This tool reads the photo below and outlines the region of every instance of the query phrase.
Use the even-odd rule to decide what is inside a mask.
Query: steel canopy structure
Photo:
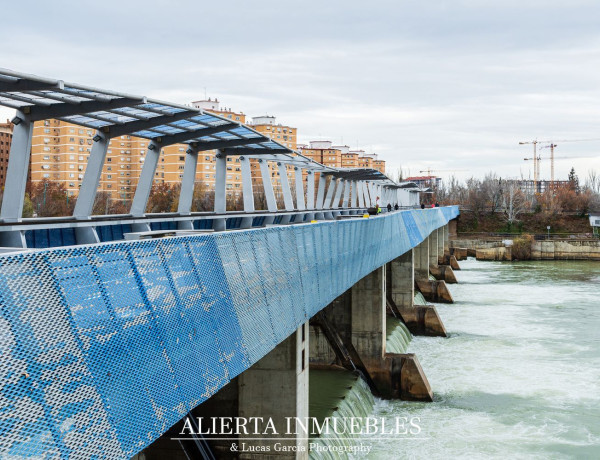
[[[234,155],[240,158],[245,213],[255,213],[251,175],[250,160],[258,160],[263,181],[268,213],[279,212],[272,184],[269,163],[277,163],[285,211],[318,211],[316,218],[333,218],[337,212],[347,213],[374,205],[379,198],[386,202],[399,202],[401,186],[379,171],[366,168],[333,168],[318,163],[240,123],[194,107],[161,101],[142,96],[100,89],[0,68],[0,105],[15,109],[14,130],[0,218],[0,246],[26,247],[23,233],[12,229],[13,224],[23,223],[22,210],[29,164],[33,122],[49,119],[56,119],[96,130],[72,218],[77,229],[77,241],[83,243],[99,242],[94,226],[79,223],[91,220],[93,206],[111,138],[127,135],[148,139],[149,144],[128,217],[144,218],[162,147],[176,144],[187,144],[178,211],[180,216],[190,216],[196,171],[198,151],[216,150],[214,216],[226,215],[226,183],[227,157]],[[315,180],[306,180],[306,191],[303,182],[303,170],[309,175],[320,174],[315,201]],[[295,175],[295,201],[291,192],[287,167],[293,167]],[[213,219],[213,230],[225,230],[225,219]],[[177,227],[191,229],[191,222],[180,221]],[[314,213],[306,213],[302,220],[315,218]],[[149,229],[148,225],[136,225],[137,230]],[[246,219],[243,227],[251,226],[251,220]]]

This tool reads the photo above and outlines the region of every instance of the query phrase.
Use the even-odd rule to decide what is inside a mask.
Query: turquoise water
[[[459,284],[449,286],[456,303],[436,306],[450,335],[448,339],[416,337],[409,343],[408,352],[416,353],[435,393],[435,402],[429,404],[376,400],[373,416],[385,417],[391,421],[395,416],[418,417],[422,432],[416,436],[393,437],[383,440],[365,437],[362,441],[374,447],[367,459],[407,458],[424,459],[482,458],[525,459],[600,458],[600,263],[557,261],[506,263],[468,260],[460,262],[462,270],[456,272]]]

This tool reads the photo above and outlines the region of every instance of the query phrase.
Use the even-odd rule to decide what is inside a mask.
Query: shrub
[[[511,252],[513,260],[531,260],[531,249],[534,239],[531,234],[525,234],[514,239]]]

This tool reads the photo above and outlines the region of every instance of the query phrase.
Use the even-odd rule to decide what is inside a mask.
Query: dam
[[[336,392],[344,403],[321,413],[368,414],[365,391],[387,400],[432,401],[434,393],[416,355],[405,351],[410,333],[443,338],[447,334],[435,306],[414,301],[417,289],[427,301],[453,302],[445,281],[455,282],[449,250],[450,227],[460,212],[456,206],[416,209],[420,190],[412,183],[396,183],[378,170],[333,168],[314,162],[241,124],[193,108],[61,81],[1,70],[0,103],[17,110],[0,222],[0,295],[2,302],[3,365],[0,396],[4,410],[0,423],[0,452],[6,457],[105,458],[167,458],[260,457],[275,440],[278,458],[307,458],[310,435],[300,423],[309,416],[310,370],[342,373],[357,398]],[[48,118],[66,120],[96,131],[73,215],[59,218],[22,218],[33,123]],[[110,139],[128,134],[148,139],[148,149],[129,214],[101,216],[91,215]],[[178,143],[187,144],[177,213],[145,213],[162,148]],[[217,149],[214,208],[210,213],[190,211],[198,152]],[[240,428],[227,438],[208,436],[201,419],[217,418],[228,427],[228,420],[267,421],[260,433],[281,433],[282,439],[255,437]],[[250,170],[254,164],[265,178],[279,167],[283,202],[278,203],[269,181],[263,181],[267,209],[256,211]],[[243,178],[244,211],[227,212],[228,160],[239,160]],[[293,194],[287,168],[296,176]],[[248,452],[232,452],[241,442]],[[381,209],[379,200],[397,205]],[[296,425],[286,431],[290,418]]]

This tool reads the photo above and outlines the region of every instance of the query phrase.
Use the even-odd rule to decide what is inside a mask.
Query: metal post
[[[288,178],[286,165],[280,162],[277,163],[278,167],[281,185],[284,200],[284,204],[287,211],[291,211],[294,210],[294,206],[293,202]]]
[[[306,208],[304,196],[304,189],[303,184],[302,169],[298,167],[295,167],[295,176],[296,198],[296,208],[299,210],[305,210]]]
[[[329,188],[328,186],[326,197],[323,204],[323,208],[328,209],[333,207],[332,204],[333,195],[337,185],[337,181],[335,177],[334,176],[330,176]]]
[[[110,140],[101,132],[97,131],[93,139],[94,143],[91,149],[83,179],[73,213],[73,216],[77,219],[88,219],[91,215],[93,211],[93,207],[105,160]]]
[[[360,209],[365,207],[364,186],[364,181],[360,181],[356,184],[358,184],[358,199]]]
[[[315,194],[314,190],[315,186],[315,179],[313,171],[307,169],[307,182],[306,205],[306,209],[315,209]]]
[[[317,193],[317,197],[315,207],[317,209],[323,209],[324,194],[325,192],[326,180],[325,173],[321,172],[319,177],[319,181]]]
[[[345,179],[339,179],[338,183],[337,184],[336,192],[334,196],[334,199],[332,204],[332,208],[336,208],[336,209],[340,207],[340,200],[342,193],[343,190],[346,185],[346,181],[343,180]]]
[[[356,180],[352,182],[352,190],[350,202],[350,207],[359,207],[359,200],[358,195],[359,197],[358,188],[358,180],[357,182]]]
[[[267,203],[267,207],[269,212],[277,212],[277,206],[272,184],[268,162],[261,159],[258,159],[263,183],[264,191]]]
[[[4,192],[0,216],[5,222],[10,222],[19,221],[22,217],[22,212],[24,201],[26,185],[30,159],[33,123],[28,116],[17,110],[16,117],[13,119],[14,127],[6,177]]]
[[[244,208],[244,212],[250,213],[255,211],[253,189],[251,173],[251,167],[250,160],[243,156],[239,157],[240,162],[242,177],[243,192]]]
[[[374,192],[373,183],[371,182],[366,182],[366,188],[368,192],[368,197],[369,197],[368,201],[370,204],[370,206],[374,206],[376,201],[376,197]]]
[[[179,214],[190,214],[192,205],[195,181],[198,155],[198,150],[191,147],[187,149],[184,166],[184,170],[179,197],[178,210]]]
[[[226,187],[227,159],[225,154],[220,150],[216,150],[215,159],[216,166],[215,181],[215,189],[214,212],[218,214],[224,214],[226,211]]]
[[[342,203],[342,208],[346,208],[351,207],[351,202],[349,205],[350,197],[351,185],[351,181],[347,180],[344,180],[344,191]]]
[[[162,147],[160,143],[153,141],[149,143],[148,149],[142,169],[131,207],[130,212],[134,217],[140,217],[144,215],[150,194],[161,151]]]

